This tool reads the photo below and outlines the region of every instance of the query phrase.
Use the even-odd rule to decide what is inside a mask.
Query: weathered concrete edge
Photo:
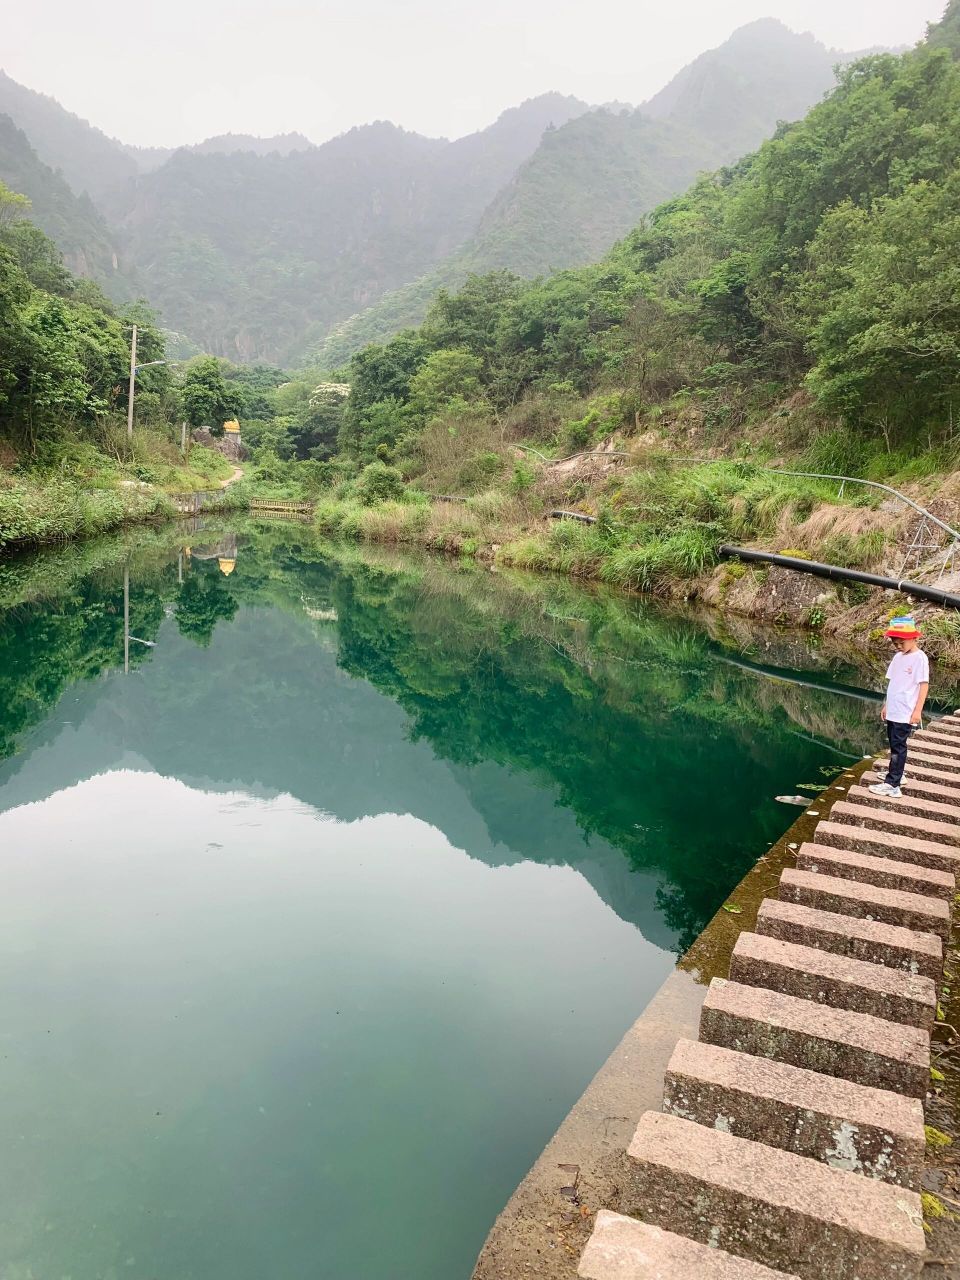
[[[472,1280],[512,1280],[535,1275],[541,1280],[576,1280],[578,1260],[592,1229],[594,1214],[601,1208],[617,1211],[628,1173],[625,1153],[643,1112],[661,1109],[664,1075],[675,1046],[682,1037],[697,1040],[701,1008],[712,976],[727,977],[731,953],[741,932],[754,929],[760,905],[765,897],[776,897],[781,869],[794,864],[796,850],[804,841],[812,841],[815,826],[873,762],[865,760],[847,769],[816,798],[772,848],[758,859],[726,901],[735,911],[720,909],[649,1002],[579,1098],[493,1224],[476,1263]]]

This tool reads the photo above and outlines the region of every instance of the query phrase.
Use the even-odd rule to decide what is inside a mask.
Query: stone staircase
[[[643,1114],[627,1150],[628,1184],[620,1190],[619,1213],[600,1211],[578,1267],[583,1280],[898,1280],[919,1277],[926,1253],[919,1188],[925,1146],[923,1104],[930,1085],[930,1041],[960,868],[960,711],[912,736],[903,798],[878,797],[866,789],[878,776],[868,771],[831,810],[780,877],[778,897],[763,900],[754,932],[741,933],[732,953],[728,979],[713,978],[701,1011],[698,1040],[680,1039],[665,1072],[662,1111]]]

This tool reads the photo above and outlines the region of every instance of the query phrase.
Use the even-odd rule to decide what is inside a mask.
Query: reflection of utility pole
[[[178,554],[178,585],[182,585],[184,580],[183,573],[183,550],[181,549]]]
[[[124,569],[124,673],[129,675],[129,650],[131,640],[150,648],[156,647],[156,642],[130,635],[129,598],[129,568],[127,564]]]
[[[130,639],[129,628],[129,568],[125,565],[124,572],[124,673],[129,674],[129,643]],[[131,412],[132,410],[132,398],[131,400]]]

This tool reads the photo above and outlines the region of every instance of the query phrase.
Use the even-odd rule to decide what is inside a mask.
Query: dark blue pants
[[[888,721],[886,725],[890,751],[890,763],[887,771],[886,782],[892,786],[899,786],[903,776],[907,758],[907,741],[914,729],[914,725]]]

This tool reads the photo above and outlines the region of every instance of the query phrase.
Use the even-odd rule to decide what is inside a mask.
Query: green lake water
[[[686,946],[796,811],[775,802],[879,744],[876,704],[840,692],[872,677],[836,669],[788,639],[729,637],[643,602],[573,585],[323,544],[298,524],[235,530],[212,522],[0,562],[0,1275],[5,1280],[358,1280],[466,1280],[491,1222],[567,1111]],[[124,569],[129,583],[129,671],[124,670]]]

